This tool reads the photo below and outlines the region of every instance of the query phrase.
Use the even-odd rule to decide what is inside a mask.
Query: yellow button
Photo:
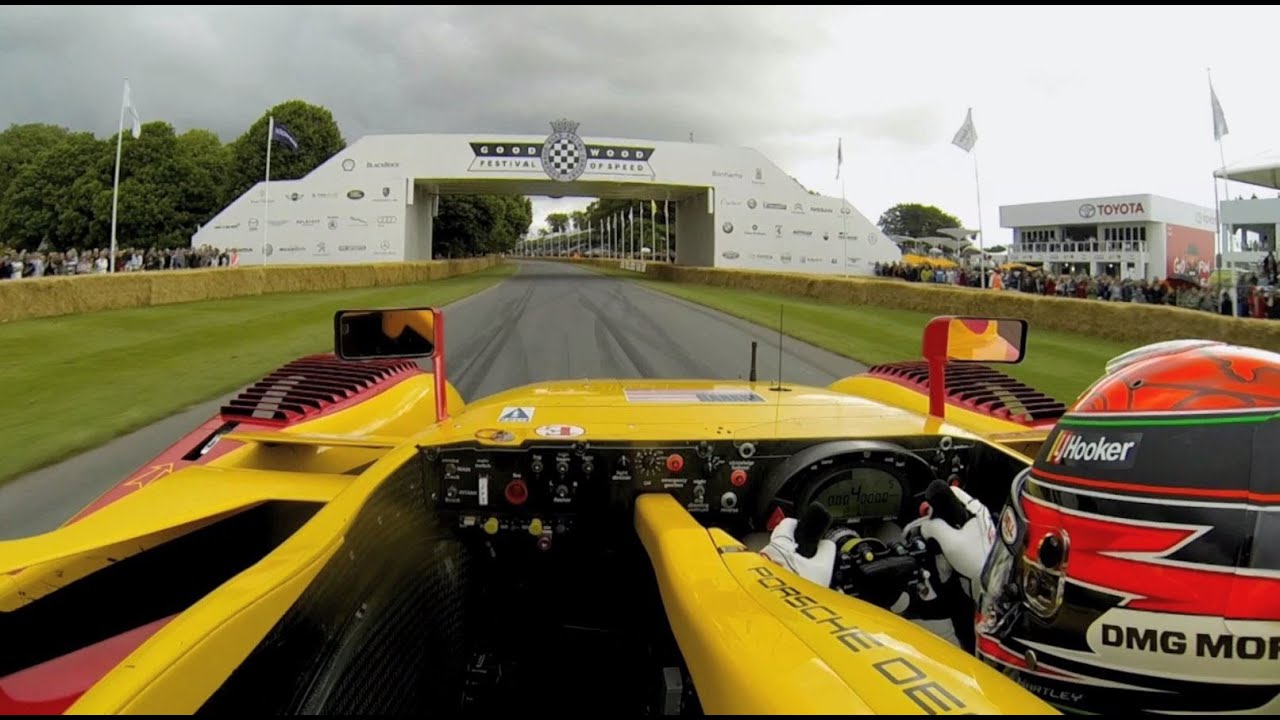
[[[543,525],[540,519],[535,518],[531,522],[528,528],[530,534],[536,537],[540,537],[543,533]]]
[[[490,517],[485,522],[483,526],[484,531],[488,534],[493,535],[497,533],[499,529],[499,521],[494,517]]]

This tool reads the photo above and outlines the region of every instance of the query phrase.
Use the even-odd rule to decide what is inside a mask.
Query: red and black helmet
[[[1111,361],[1104,376],[1081,395],[1047,438],[1033,466],[1019,476],[999,522],[1000,536],[984,572],[978,651],[988,661],[1009,671],[1025,686],[1062,708],[1087,712],[1280,712],[1280,353],[1210,341],[1179,341],[1145,346]]]

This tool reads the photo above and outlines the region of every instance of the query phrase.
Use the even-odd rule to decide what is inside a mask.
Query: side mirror
[[[943,316],[933,318],[924,329],[922,354],[928,363],[929,375],[929,414],[938,417],[944,417],[946,392],[946,366],[949,361],[961,362],[1020,363],[1025,355],[1028,322],[1022,319]]]
[[[945,361],[1005,363],[1014,364],[1021,362],[1025,354],[1028,325],[1027,320],[1011,318],[990,318],[945,316],[932,319],[924,331],[923,354],[926,359],[941,358]]]
[[[438,332],[443,326],[438,317],[439,310],[427,307],[366,310],[344,310],[336,312],[334,320],[335,334],[334,347],[336,356],[344,360],[362,360],[378,358],[428,358],[436,354]]]

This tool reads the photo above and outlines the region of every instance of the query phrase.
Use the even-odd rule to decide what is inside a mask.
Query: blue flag
[[[275,123],[273,131],[273,140],[277,140],[289,146],[292,150],[297,151],[299,148],[299,144],[296,139],[290,131],[282,125]]]

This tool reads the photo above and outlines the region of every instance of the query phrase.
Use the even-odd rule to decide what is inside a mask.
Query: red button
[[[508,483],[505,489],[505,496],[509,503],[516,505],[521,505],[528,499],[528,489],[526,483],[519,478]]]
[[[668,455],[666,462],[667,469],[671,472],[678,472],[683,468],[684,464],[683,457],[677,454]]]
[[[736,469],[731,472],[730,479],[731,483],[736,487],[741,487],[745,485],[748,479],[746,471],[741,469]]]

